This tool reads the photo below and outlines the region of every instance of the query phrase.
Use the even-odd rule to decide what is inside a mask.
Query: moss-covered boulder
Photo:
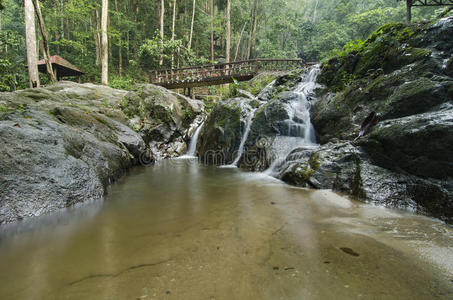
[[[204,103],[198,100],[193,100],[155,85],[148,84],[138,86],[137,89],[125,95],[121,103],[122,109],[129,119],[129,125],[141,135],[146,142],[151,144],[153,151],[161,158],[174,157],[182,155],[187,151],[187,144],[191,137],[187,134],[192,124],[200,114],[204,114]]]
[[[48,213],[82,202],[99,199],[104,195],[108,186],[134,165],[152,163],[154,159],[149,147],[139,135],[126,125],[127,118],[120,109],[120,104],[126,92],[105,87],[88,84],[81,85],[68,82],[61,82],[54,85],[33,90],[29,89],[12,93],[0,93],[0,171],[0,224]]]
[[[392,24],[384,25],[363,42],[351,43],[337,56],[323,63],[318,80],[324,85],[317,93],[318,99],[311,109],[312,120],[322,146],[317,154],[321,159],[320,166],[314,169],[308,161],[313,153],[290,164],[281,177],[286,181],[298,185],[306,185],[321,188],[332,188],[349,193],[365,200],[400,207],[408,207],[453,222],[453,171],[451,162],[453,143],[453,79],[451,69],[451,62],[453,55],[453,16],[431,22],[408,24]],[[372,111],[379,115],[380,122],[366,136],[359,139],[356,144],[345,147],[341,140],[354,140],[358,136],[362,122]],[[374,181],[370,175],[377,176]],[[343,189],[337,185],[342,182]]]
[[[218,165],[229,164],[233,162],[240,145],[242,135],[244,134],[247,124],[247,118],[253,109],[250,105],[251,100],[246,98],[232,98],[218,103],[214,108],[206,121],[200,134],[197,147],[200,158],[204,163]]]
[[[449,72],[448,64],[453,54],[453,47],[451,47],[451,33],[453,29],[453,17],[428,23],[412,24],[408,25],[400,23],[383,25],[364,42],[355,44],[335,57],[323,63],[318,80],[325,87],[319,90],[318,99],[312,109],[312,121],[318,133],[321,143],[328,142],[334,138],[343,139],[349,139],[357,135],[362,121],[372,111],[378,113],[383,120],[404,117],[427,112],[444,103],[452,102],[453,98],[450,91],[453,80]]]

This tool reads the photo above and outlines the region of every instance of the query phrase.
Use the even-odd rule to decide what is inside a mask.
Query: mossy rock
[[[238,150],[242,135],[245,128],[245,122],[241,121],[242,111],[241,106],[232,99],[230,103],[221,102],[216,105],[207,120],[200,135],[197,149],[199,154],[203,161],[209,164],[225,164],[232,163],[234,159],[234,152]]]

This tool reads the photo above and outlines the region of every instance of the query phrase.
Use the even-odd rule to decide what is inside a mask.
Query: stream
[[[353,201],[327,190],[316,191],[291,187],[263,173],[248,173],[232,168],[219,168],[200,165],[195,159],[159,161],[155,166],[135,168],[110,187],[105,200],[85,204],[50,215],[0,227],[0,299],[359,299],[453,299],[453,229],[438,220]]]

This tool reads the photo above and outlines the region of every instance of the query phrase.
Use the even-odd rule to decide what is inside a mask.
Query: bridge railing
[[[163,85],[173,83],[194,82],[198,82],[219,79],[229,77],[253,76],[261,72],[289,71],[302,66],[302,60],[298,59],[255,59],[253,60],[241,61],[211,65],[188,67],[178,69],[156,70],[150,72],[150,81],[151,83]]]

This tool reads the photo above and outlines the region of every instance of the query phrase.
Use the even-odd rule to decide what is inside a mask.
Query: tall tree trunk
[[[227,63],[230,62],[230,56],[231,36],[231,0],[227,0],[227,3],[226,22],[226,61]]]
[[[250,51],[250,56],[251,58],[255,58],[256,54],[255,55],[256,49],[256,34],[257,30],[258,14],[258,1],[256,0],[254,0],[254,11],[253,26]]]
[[[173,3],[173,8],[172,25],[172,32],[171,41],[174,41],[175,39],[175,33],[176,15],[176,0],[174,0]],[[171,60],[171,68],[174,68],[174,53],[172,53]]]
[[[62,38],[64,38],[64,20],[63,16],[64,8],[64,4],[63,0],[60,0],[60,27],[61,33],[60,33]]]
[[[133,31],[134,33],[134,44],[133,44],[134,60],[137,61],[138,59],[138,28],[137,28]],[[134,16],[134,23],[136,26],[137,22],[137,18],[139,13],[139,8],[137,0],[133,0]]]
[[[238,53],[244,31],[247,24],[247,22],[245,22],[240,34],[239,40],[236,46],[236,48],[234,60],[235,62],[237,59]]]
[[[102,0],[101,23],[101,58],[102,56],[101,63],[101,83],[104,85],[108,85],[108,41],[107,30],[108,8],[108,0]]]
[[[99,66],[100,64],[101,58],[100,43],[101,45],[100,31],[100,27],[99,14],[97,9],[96,7],[93,16],[93,27],[95,46],[96,55],[95,62],[96,66]]]
[[[173,7],[172,24],[172,33],[171,40],[174,41],[175,37],[175,32],[176,16],[176,2],[177,4],[176,0],[173,0]]]
[[[56,74],[55,74],[50,61],[50,54],[48,42],[47,34],[44,22],[40,8],[39,1],[37,0],[33,0],[33,5],[34,3],[35,10],[40,28],[41,33],[43,42],[43,54],[46,64],[46,70],[51,81],[51,82],[55,82],[57,81]]]
[[[257,18],[258,11],[258,7],[257,0],[254,0],[254,2],[251,13],[251,21],[250,26],[249,37],[247,47],[246,59],[250,59],[254,54],[254,50],[256,38]]]
[[[192,18],[191,24],[191,28],[189,38],[188,48],[190,51],[191,47],[193,34],[194,22],[195,13],[196,5],[196,0],[193,0]]]
[[[214,18],[215,14],[214,5],[214,0],[210,0],[210,4],[211,20],[210,27],[211,31],[210,40],[211,61],[214,62],[215,58],[214,39]]]
[[[412,18],[411,10],[412,4],[413,1],[411,0],[406,0],[407,10],[407,22],[410,23]]]
[[[27,61],[28,66],[29,82],[31,88],[40,86],[38,71],[37,62],[36,40],[34,6],[33,8],[32,0],[24,0],[25,29],[26,35]]]
[[[161,0],[161,6],[160,23],[160,30],[161,42],[162,50],[163,52],[164,36],[164,23],[165,9],[165,5],[164,0]],[[159,64],[161,67],[163,64],[163,54],[161,54]]]
[[[313,14],[313,23],[316,23],[317,13],[317,9],[319,4],[319,0],[316,0],[316,1]]]
[[[120,34],[119,38],[118,55],[118,69],[119,75],[121,78],[122,74],[122,37],[121,30],[119,30]],[[115,0],[115,10],[117,15],[118,29],[120,29],[119,25],[120,23],[120,17],[118,7],[118,2],[119,1]]]

